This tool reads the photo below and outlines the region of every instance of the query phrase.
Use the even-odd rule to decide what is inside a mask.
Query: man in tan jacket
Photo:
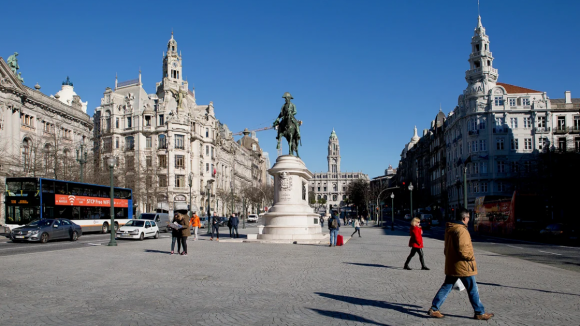
[[[446,228],[444,241],[445,245],[444,251],[445,255],[445,273],[446,277],[444,282],[433,300],[432,305],[428,312],[429,315],[436,318],[442,318],[445,316],[439,311],[441,306],[453,288],[458,279],[463,283],[466,289],[471,303],[475,313],[474,318],[480,320],[487,320],[493,317],[494,313],[485,313],[485,309],[480,300],[475,275],[477,275],[477,267],[470,235],[467,227],[470,218],[469,211],[463,209],[459,212],[461,221],[458,223],[447,223]]]

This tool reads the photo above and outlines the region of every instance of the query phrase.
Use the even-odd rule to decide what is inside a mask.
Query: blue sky
[[[341,143],[342,171],[362,171],[372,177],[381,175],[389,164],[397,166],[403,146],[411,139],[414,125],[420,130],[428,128],[441,106],[446,114],[452,110],[466,85],[464,75],[470,50],[470,40],[477,22],[477,1],[309,1],[119,1],[115,2],[63,1],[18,1],[3,7],[5,34],[0,43],[0,55],[5,59],[15,51],[19,51],[19,62],[26,85],[32,87],[38,82],[46,94],[55,94],[66,76],[70,77],[83,101],[89,101],[89,115],[93,113],[106,87],[114,87],[115,72],[121,81],[137,78],[140,67],[145,90],[152,94],[162,74],[162,56],[172,29],[183,57],[184,75],[195,88],[199,105],[214,102],[217,117],[234,131],[265,127],[275,119],[283,103],[282,94],[287,91],[292,93],[302,125],[303,143],[299,153],[311,171],[327,171],[326,148],[330,133],[334,127]],[[495,68],[499,69],[499,81],[546,92],[550,98],[563,98],[565,90],[570,90],[573,97],[580,97],[579,72],[580,1],[500,0],[481,0],[482,21],[490,38]],[[275,130],[258,133],[261,145],[275,159]]]

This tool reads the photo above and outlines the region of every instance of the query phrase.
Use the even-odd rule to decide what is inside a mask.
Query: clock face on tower
[[[175,67],[177,67],[177,62],[173,62],[173,67],[177,68]]]

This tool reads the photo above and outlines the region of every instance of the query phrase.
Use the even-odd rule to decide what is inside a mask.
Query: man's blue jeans
[[[332,245],[336,245],[337,238],[338,234],[338,229],[331,229],[330,232],[330,244]]]
[[[476,281],[475,276],[461,277],[446,276],[445,280],[443,284],[435,296],[433,300],[431,309],[435,311],[439,311],[441,306],[444,302],[449,294],[452,290],[453,286],[458,279],[461,279],[465,287],[469,297],[469,299],[476,315],[480,315],[485,313],[484,307],[480,300]]]

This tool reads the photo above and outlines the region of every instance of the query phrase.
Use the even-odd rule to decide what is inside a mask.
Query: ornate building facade
[[[195,90],[189,88],[187,81],[183,79],[183,61],[172,33],[162,60],[162,80],[156,84],[156,92],[148,95],[141,84],[141,71],[137,79],[121,82],[115,81],[115,89],[106,88],[100,105],[95,111],[95,147],[98,164],[106,169],[106,160],[112,156],[116,157],[119,183],[133,189],[137,212],[148,212],[160,209],[172,211],[176,209],[186,209],[191,201],[193,210],[207,212],[208,201],[211,210],[224,214],[229,207],[217,194],[224,193],[233,187],[236,191],[248,186],[256,186],[264,182],[262,171],[265,167],[261,149],[252,150],[235,141],[227,126],[216,118],[213,102],[203,105],[197,104]]]
[[[342,172],[341,167],[340,144],[334,128],[328,140],[328,152],[327,156],[328,172],[322,173],[314,173],[314,177],[309,182],[310,191],[315,194],[315,200],[326,199],[326,204],[330,209],[337,210],[343,205],[348,196],[348,188],[351,183],[357,180],[369,181],[368,175],[360,172]]]
[[[82,144],[90,148],[91,144],[93,124],[83,107],[80,97],[74,93],[73,86],[69,79],[62,83],[61,91],[52,96],[42,93],[38,84],[31,88],[24,85],[20,73],[16,74],[17,64],[10,66],[0,56],[0,186],[4,189],[6,177],[45,177],[64,180],[79,180],[78,165],[75,161],[75,152]],[[6,220],[3,200],[0,204],[0,224],[17,222],[20,216],[40,214],[32,209],[21,206],[11,206],[10,221]]]

